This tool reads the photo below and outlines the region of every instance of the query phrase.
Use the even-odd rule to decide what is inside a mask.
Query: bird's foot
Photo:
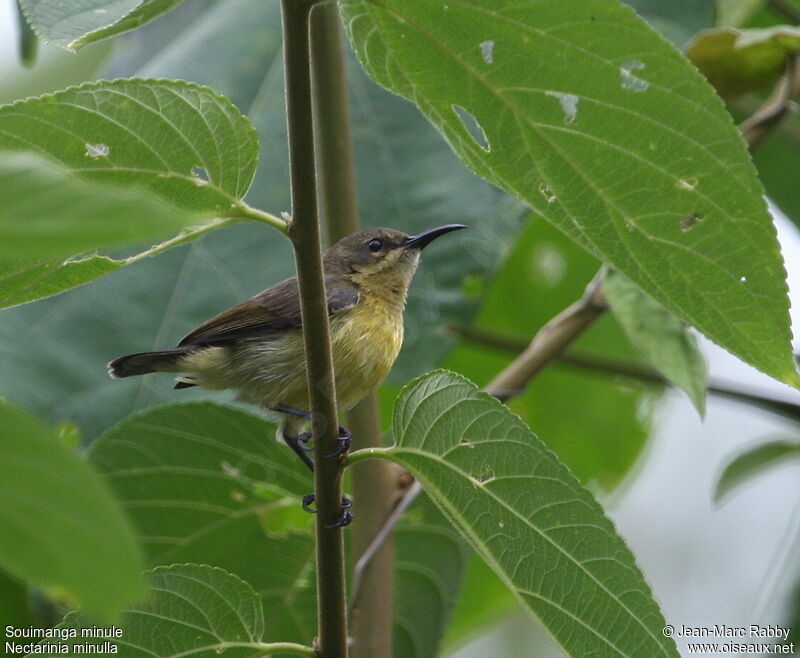
[[[351,499],[344,495],[342,499],[340,515],[334,523],[324,526],[328,528],[344,527],[350,524],[354,518],[350,510],[353,504]],[[315,493],[310,493],[303,496],[302,501],[302,507],[306,512],[313,513],[317,513],[317,510],[310,507],[315,502]]]
[[[352,442],[352,433],[345,427],[340,425],[338,429],[337,447],[334,452],[325,456],[337,458],[345,454],[349,449]]]

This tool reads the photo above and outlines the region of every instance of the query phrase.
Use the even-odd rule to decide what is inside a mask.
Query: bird
[[[311,433],[301,431],[309,424],[309,401],[298,281],[295,275],[216,315],[187,335],[172,349],[122,355],[107,364],[111,378],[124,378],[156,372],[174,373],[176,390],[196,386],[213,390],[233,389],[240,401],[255,404],[280,421],[277,433],[312,471],[314,466],[306,445]],[[378,387],[387,376],[400,351],[403,339],[403,314],[409,289],[423,249],[438,237],[466,227],[462,224],[447,224],[412,236],[392,228],[375,228],[347,235],[323,253],[323,266],[337,402],[337,407],[345,412]],[[350,442],[349,432],[340,427],[340,450],[345,452]]]

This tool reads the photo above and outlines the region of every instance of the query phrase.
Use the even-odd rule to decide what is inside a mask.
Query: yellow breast
[[[346,411],[379,385],[388,374],[399,353],[403,339],[402,309],[371,295],[352,308],[331,317],[331,336],[337,396],[340,407]]]

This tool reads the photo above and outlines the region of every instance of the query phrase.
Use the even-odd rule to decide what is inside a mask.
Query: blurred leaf
[[[171,346],[197,324],[295,272],[290,244],[259,224],[236,225],[154,258],[137,258],[137,263],[62,296],[2,313],[0,325],[0,391],[55,422],[66,418],[79,425],[87,441],[127,414],[159,403],[205,397],[229,401],[230,395],[199,390],[173,391],[171,377],[155,376],[110,382],[104,364],[119,354]],[[463,222],[473,227],[439,244],[423,261],[410,292],[404,348],[391,377],[401,382],[439,364],[456,339],[444,329],[449,322],[469,322],[479,302],[462,294],[462,277],[472,275],[484,281],[513,240],[521,222],[520,204],[465,170],[432,126],[409,104],[372,83],[352,57],[350,78],[361,204],[365,226],[390,225],[411,233],[449,222]],[[196,0],[123,37],[105,76],[181,77],[213,86],[246,112],[259,129],[262,158],[247,201],[262,208],[289,209],[283,94],[279,4],[234,0],[210,4]],[[63,275],[83,281],[120,266],[102,257],[65,265]],[[20,290],[35,283],[52,289],[61,275],[52,263],[21,274],[13,281]],[[5,278],[0,289],[9,290],[10,280]],[[26,295],[12,293],[19,302]]]
[[[433,504],[426,494],[422,493],[403,517],[395,532],[395,591],[394,656],[406,658],[434,658],[440,655],[440,645],[459,597],[462,581],[472,553],[464,541]]]
[[[767,29],[738,30],[731,28],[718,28],[701,32],[686,48],[686,54],[724,98],[732,98],[745,93],[759,90],[774,84],[785,71],[787,59],[800,51],[800,28],[789,26],[779,26]]]
[[[511,409],[537,430],[537,434],[582,481],[596,483],[607,489],[613,488],[626,474],[641,451],[649,432],[651,401],[660,389],[647,388],[630,379],[564,368],[557,362],[538,375],[535,381],[523,395],[510,401]],[[472,329],[486,333],[515,337],[525,346],[545,323],[582,295],[600,264],[565,235],[540,218],[534,218],[527,226],[493,280]],[[487,384],[517,354],[513,351],[496,349],[463,339],[444,364],[482,385]],[[574,349],[589,357],[627,359],[634,363],[639,359],[614,319],[609,314],[602,317],[575,342]]]
[[[190,241],[218,228],[231,225],[237,220],[224,219],[207,221],[199,225],[185,228],[176,236],[128,258],[118,259],[98,255],[35,263],[31,264],[20,260],[14,256],[0,261],[0,308],[15,306],[54,295],[89,282],[126,266],[163,252],[173,247]],[[108,186],[102,186],[103,194],[107,194],[112,188]],[[129,194],[122,192],[123,197]]]
[[[621,275],[611,270],[606,276],[603,288],[613,313],[631,342],[666,379],[685,391],[700,415],[704,416],[708,366],[694,336],[677,317]]]
[[[736,489],[762,472],[789,459],[796,459],[800,454],[800,444],[795,440],[774,440],[769,442],[747,447],[729,461],[725,466],[716,483],[714,494],[714,501],[719,504]]]
[[[315,633],[313,554],[310,516],[300,509],[300,497],[313,489],[313,482],[292,451],[274,441],[275,426],[237,409],[206,403],[190,403],[160,407],[128,419],[113,428],[92,445],[89,456],[129,512],[150,565],[191,562],[221,567],[246,579],[262,599],[266,621],[265,638],[310,641]],[[286,507],[295,513],[296,520],[287,526]]]
[[[4,238],[0,246],[0,260],[25,270],[42,259],[62,258],[98,247],[109,247],[138,242],[176,230],[183,224],[198,220],[202,214],[181,212],[178,208],[147,192],[115,185],[101,185],[80,180],[62,168],[31,152],[0,152],[0,225]]]
[[[456,374],[437,370],[406,386],[396,404],[393,425],[394,447],[352,452],[350,460],[371,456],[388,458],[408,468],[419,478],[432,500],[515,594],[531,614],[535,615],[570,656],[602,652],[606,655],[633,656],[678,656],[673,640],[662,636],[663,618],[626,545],[591,495],[513,413],[493,398]]]
[[[716,15],[715,26],[722,26],[739,27],[743,25],[759,10],[766,4],[766,0],[715,0],[716,10]]]
[[[72,50],[97,40],[128,30],[136,28],[169,10],[182,0],[86,0],[76,3],[63,2],[63,0],[19,0],[21,6],[34,30],[48,43]]]
[[[502,188],[519,196],[595,255],[602,258],[675,313],[740,358],[783,382],[800,385],[791,351],[785,276],[774,230],[744,144],[718,97],[692,66],[625,7],[595,0],[564,2],[504,2],[492,9],[459,3],[421,5],[404,0],[342,0],[344,19],[363,65],[378,82],[414,101],[438,128],[469,167]],[[489,145],[485,148],[470,134],[468,123],[476,124]],[[689,216],[702,218],[691,231],[681,228]],[[480,45],[492,42],[491,57]],[[742,245],[747,245],[748,258],[742,258]]]
[[[9,625],[17,627],[33,626],[37,625],[38,621],[33,614],[28,603],[28,590],[26,585],[21,581],[0,570],[0,617],[4,626]]]
[[[159,568],[148,571],[151,591],[147,601],[127,610],[118,626],[122,632],[121,639],[81,637],[81,629],[95,628],[93,620],[79,613],[70,613],[58,627],[64,629],[75,629],[77,637],[64,640],[46,639],[47,643],[70,646],[70,652],[81,653],[74,645],[97,644],[100,653],[114,653],[125,658],[139,658],[143,655],[174,658],[190,655],[200,658],[214,658],[222,653],[231,658],[245,658],[269,653],[262,641],[264,630],[264,617],[257,595],[249,584],[233,574],[221,569],[203,565],[182,564]],[[117,648],[109,652],[107,642]],[[45,656],[62,655],[55,652]]]
[[[0,563],[13,575],[40,586],[63,588],[87,610],[106,620],[112,619],[123,607],[144,593],[140,573],[142,567],[141,558],[129,525],[107,488],[87,464],[61,445],[53,430],[7,403],[0,401],[0,499],[6,502],[0,509]]]
[[[800,168],[800,122],[796,116],[787,118],[776,132],[766,138],[754,155],[754,159],[769,196],[796,225],[800,227],[800,197],[797,193],[797,178],[796,173]]]
[[[474,555],[466,572],[463,586],[444,640],[444,646],[447,654],[466,644],[520,608],[520,604],[511,591],[481,557]]]
[[[712,3],[707,0],[676,0],[666,3],[661,0],[624,0],[625,4],[630,6],[653,27],[661,33],[677,47],[681,47],[698,31],[713,25],[714,17],[714,8]],[[736,0],[721,0],[725,2]]]
[[[35,63],[38,47],[38,41],[36,36],[25,17],[20,2],[23,0],[16,0],[19,34],[19,50],[20,60],[24,66],[31,67]]]

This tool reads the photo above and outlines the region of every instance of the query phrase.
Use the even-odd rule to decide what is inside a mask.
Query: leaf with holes
[[[204,402],[162,406],[124,420],[92,444],[90,458],[128,511],[150,565],[180,562],[195,562],[221,567],[246,579],[261,597],[266,615],[265,638],[308,640],[314,635],[315,617],[313,563],[314,544],[310,535],[311,517],[300,508],[300,498],[314,488],[310,476],[291,451],[274,441],[275,426],[238,409]]]
[[[167,567],[159,567],[147,572],[151,589],[150,596],[139,604],[126,610],[117,626],[121,631],[121,638],[82,636],[82,629],[95,629],[94,621],[81,613],[71,613],[58,625],[59,629],[74,629],[75,633],[63,632],[64,639],[48,639],[43,642],[61,647],[61,651],[43,652],[47,656],[56,656],[65,653],[113,653],[126,658],[138,658],[144,655],[172,658],[190,655],[199,658],[215,658],[220,654],[233,658],[246,658],[256,655],[268,655],[283,647],[272,646],[262,641],[265,628],[264,615],[257,594],[249,584],[237,576],[224,570],[205,565],[180,564]],[[294,647],[293,655],[314,655],[310,647]],[[82,650],[81,646],[94,645]]]
[[[178,4],[182,0],[87,0],[69,3],[62,0],[19,0],[21,7],[34,31],[46,42],[64,48],[73,50],[87,44],[140,26],[168,11]]]
[[[104,619],[111,619],[120,609],[143,594],[140,572],[142,566],[141,557],[128,521],[106,486],[86,462],[60,444],[55,431],[7,403],[0,402],[0,497],[5,502],[0,508],[0,566],[15,576],[44,588],[56,588]]]
[[[493,398],[453,372],[438,371],[423,376],[405,388],[396,402],[392,427],[395,445],[385,449],[366,449],[350,454],[350,461],[383,456],[413,471],[437,506],[514,593],[528,611],[537,617],[569,655],[648,656],[678,656],[674,643],[663,635],[664,620],[629,550],[592,496],[512,412]]]
[[[53,162],[52,168],[36,163],[41,172],[11,186],[18,155],[10,155],[5,167],[4,210],[0,219],[12,236],[3,244],[15,257],[0,260],[4,305],[13,305],[61,291],[235,221],[267,215],[252,210],[242,200],[253,178],[259,149],[254,129],[228,99],[206,88],[189,83],[160,80],[121,80],[89,84],[0,107],[0,150],[31,151]],[[113,261],[96,257],[76,267],[74,258],[66,263],[53,258],[117,243],[148,240],[182,224],[215,218],[132,258]],[[267,219],[282,228],[282,220]],[[35,191],[38,184],[45,192]]]
[[[742,359],[783,382],[800,385],[791,352],[785,275],[775,234],[757,178],[741,138],[712,88],[685,58],[624,5],[598,0],[505,0],[488,4],[460,0],[424,4],[409,0],[342,0],[341,6],[348,32],[363,65],[378,82],[415,102],[472,170],[527,202],[586,249],[607,262],[688,323]]]
[[[668,380],[686,392],[699,414],[704,416],[708,366],[695,337],[677,317],[620,274],[612,271],[606,276],[603,289],[615,317],[633,345]]]

